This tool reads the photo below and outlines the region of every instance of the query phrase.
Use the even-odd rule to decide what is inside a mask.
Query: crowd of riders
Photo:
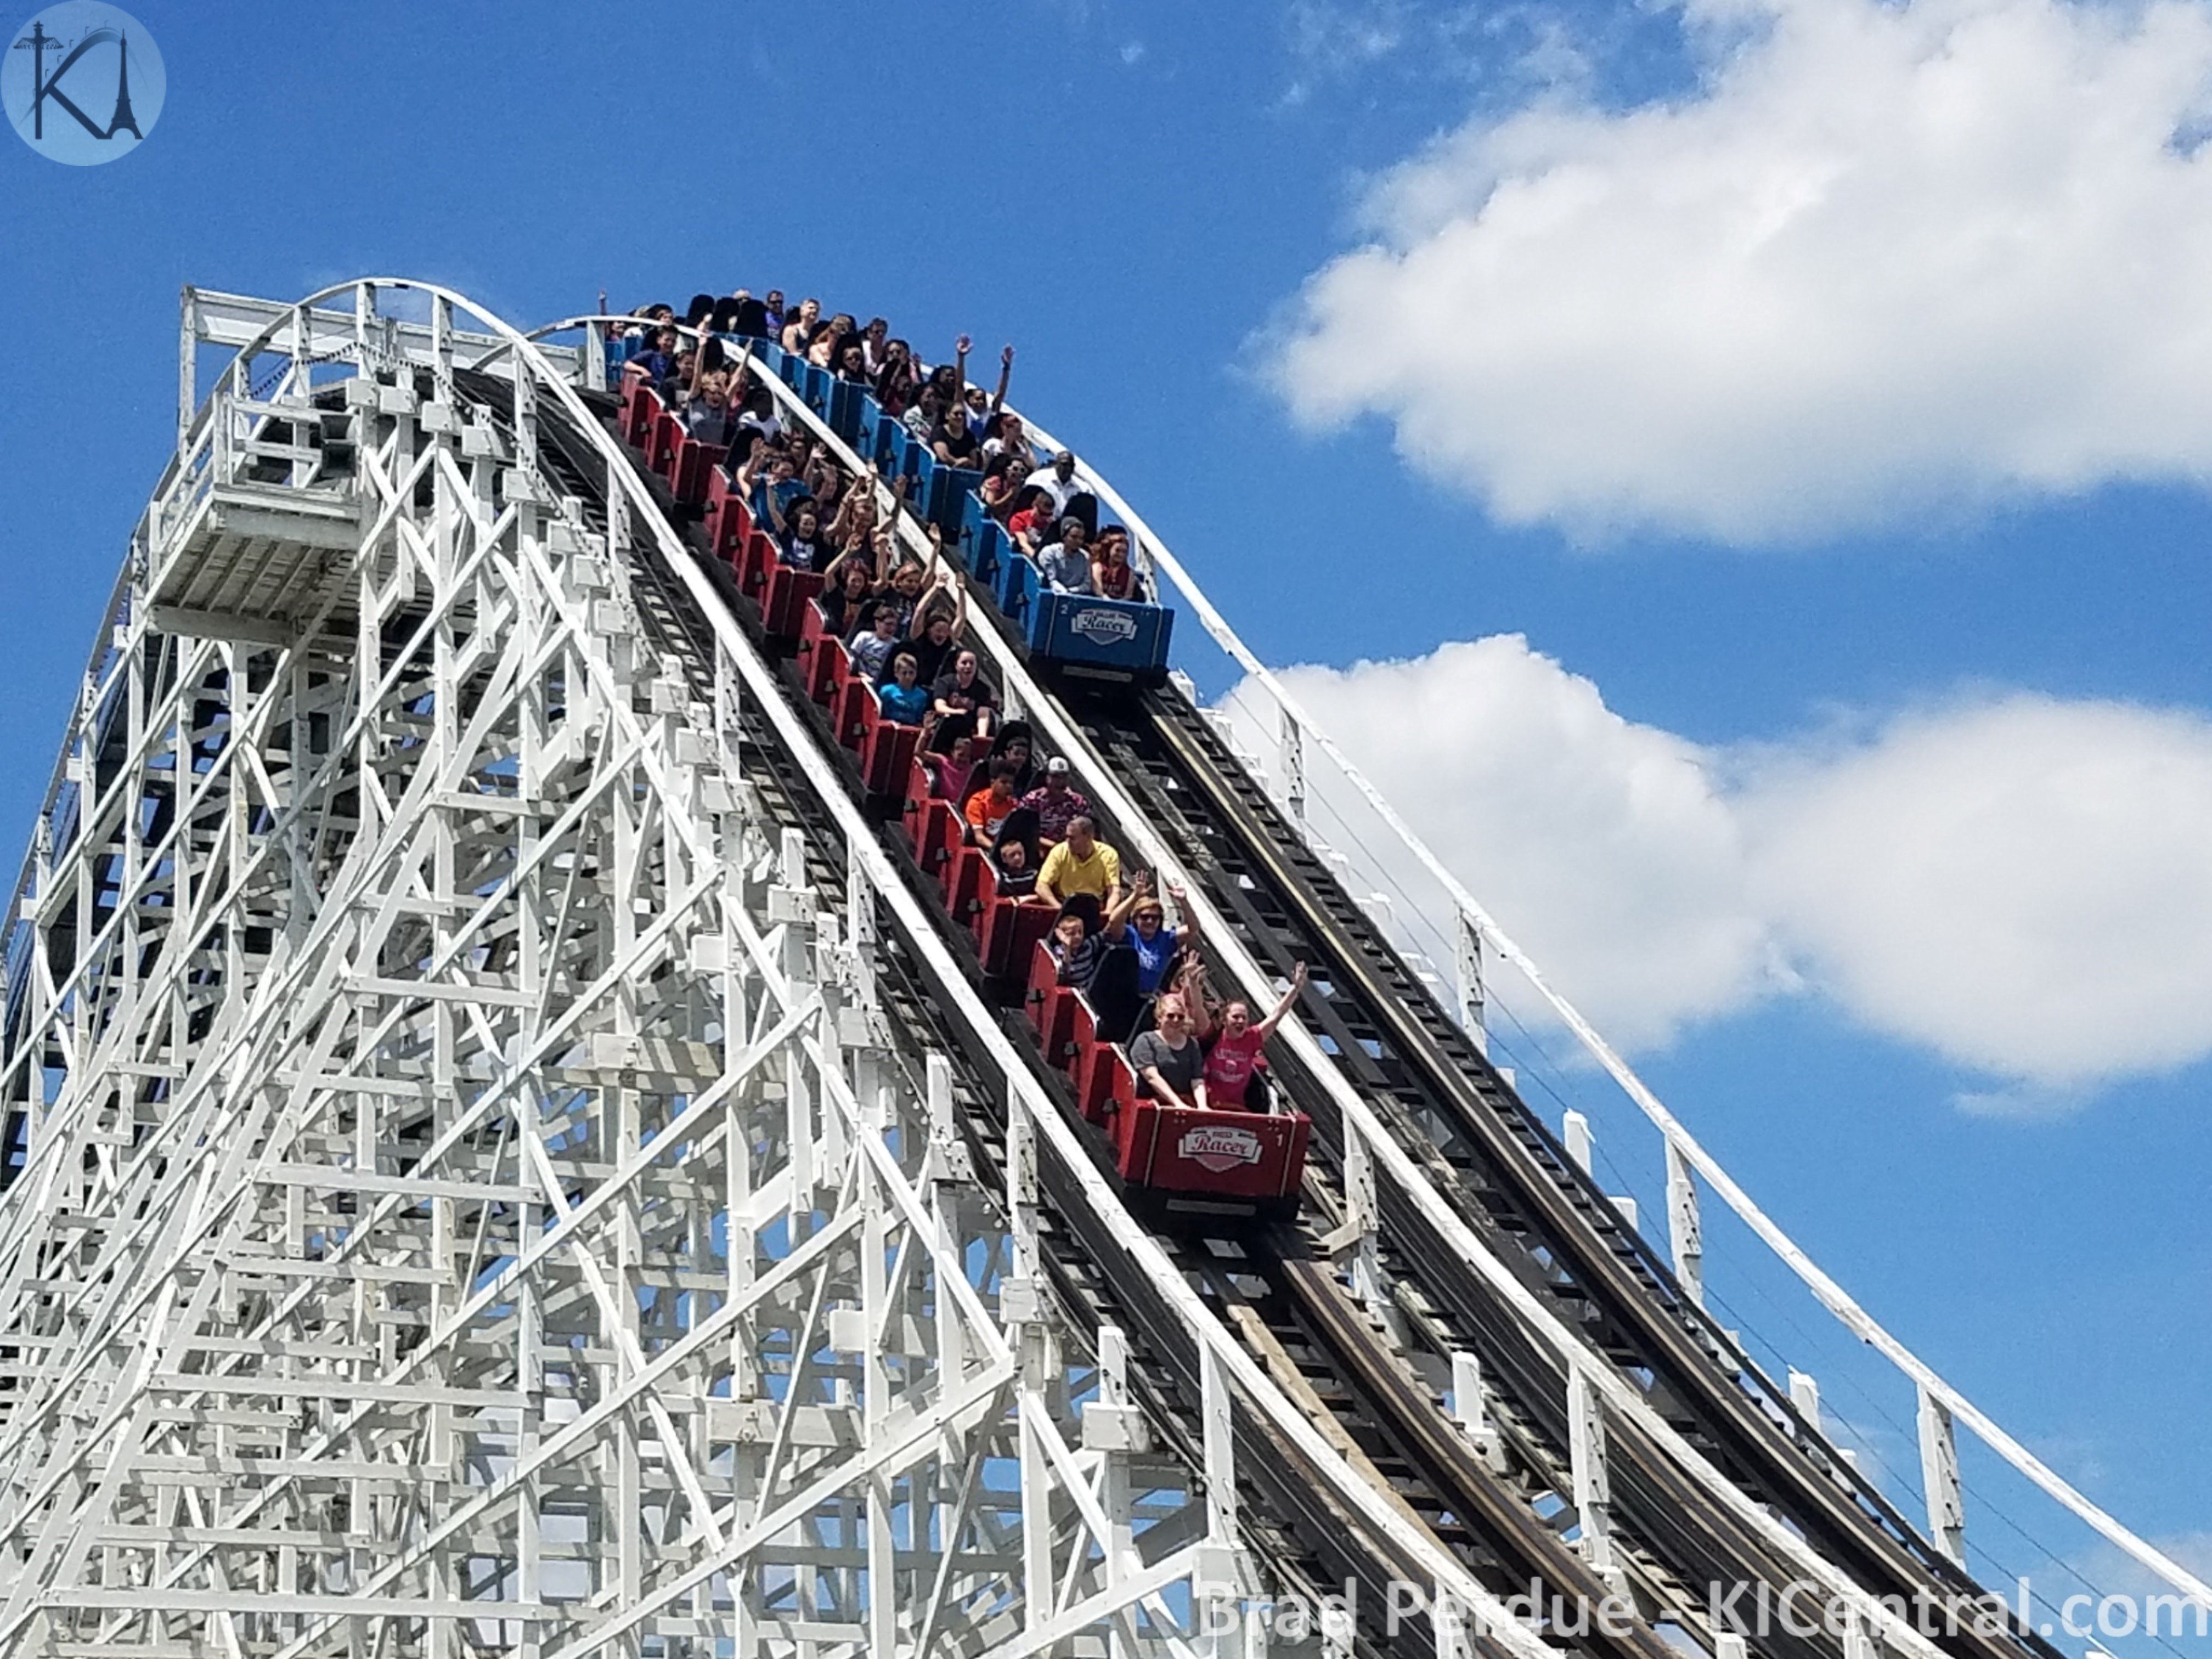
[[[781,562],[823,575],[818,605],[890,720],[921,727],[922,759],[937,793],[957,805],[969,842],[990,854],[1000,895],[1057,912],[1048,941],[1060,983],[1083,991],[1102,1036],[1123,1044],[1143,1093],[1170,1105],[1267,1111],[1271,1106],[1261,1049],[1304,985],[1302,965],[1273,1008],[1258,1011],[1210,986],[1198,921],[1181,888],[1125,866],[1063,757],[1042,755],[1028,722],[1003,717],[1000,700],[968,641],[967,581],[932,524],[926,560],[905,549],[872,475],[854,477],[824,440],[787,419],[747,346],[764,340],[867,391],[944,465],[978,470],[981,502],[1054,591],[1121,599],[1152,599],[1122,526],[1101,523],[1097,501],[1080,483],[1072,453],[1039,453],[1006,399],[1016,353],[1005,346],[992,390],[967,380],[969,337],[959,336],[950,361],[931,367],[881,319],[825,313],[818,300],[739,290],[725,298],[696,295],[680,318],[668,304],[643,306],[624,320],[619,341],[626,373],[649,380],[693,437],[727,451],[733,484],[762,508]]]

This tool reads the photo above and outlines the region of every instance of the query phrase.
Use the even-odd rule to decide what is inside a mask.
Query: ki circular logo
[[[167,73],[153,38],[135,17],[103,0],[62,0],[42,9],[20,28],[0,61],[0,105],[21,138],[42,156],[68,165],[93,167],[133,151],[154,129],[165,100]]]

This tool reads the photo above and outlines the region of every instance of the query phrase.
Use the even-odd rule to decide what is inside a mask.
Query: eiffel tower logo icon
[[[46,106],[50,100],[94,138],[109,142],[119,131],[128,131],[135,140],[144,140],[131,104],[129,83],[130,50],[126,33],[107,26],[94,28],[61,58],[50,76],[45,70],[47,52],[61,52],[67,43],[45,34],[42,21],[35,21],[31,33],[14,43],[14,50],[30,51],[33,54],[33,143],[44,142]],[[61,89],[62,82],[90,49],[110,40],[118,48],[114,112],[103,129]]]

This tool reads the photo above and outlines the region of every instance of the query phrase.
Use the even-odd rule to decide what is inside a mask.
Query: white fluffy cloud
[[[1301,419],[1322,427],[1370,412],[1395,422],[1401,451],[1423,471],[1476,495],[1506,522],[1553,521],[1587,536],[1644,526],[1746,543],[1809,538],[1998,497],[2064,493],[2118,477],[2206,480],[2212,462],[2212,149],[2197,149],[2212,76],[2212,7],[2196,0],[2110,5],[2045,0],[1686,0],[1685,18],[1711,58],[1694,95],[1615,113],[1557,98],[1452,133],[1380,180],[1365,205],[1374,239],[1311,278],[1273,358],[1279,388]]]
[[[1508,635],[1405,661],[1295,670],[1284,678],[1295,695],[1569,996],[1620,1042],[1644,1047],[1779,990],[1808,988],[1871,1028],[1932,1049],[2002,1085],[1967,1101],[1990,1109],[2052,1109],[2118,1077],[2170,1068],[2212,1053],[2212,720],[2188,714],[2014,694],[1904,714],[1862,738],[1719,755],[1610,711],[1594,686]],[[1354,857],[1364,884],[1385,839],[1316,759],[1307,768],[1318,833]],[[1425,906],[1431,897],[1395,855],[1379,879]],[[1267,757],[1273,727],[1245,715],[1246,742]]]
[[[1540,967],[1604,1017],[1620,1041],[1640,1045],[1662,1041],[1683,1023],[1735,1007],[1758,989],[1765,931],[1746,907],[1739,830],[1703,750],[1676,735],[1627,721],[1606,707],[1596,686],[1531,651],[1521,636],[1447,645],[1419,661],[1364,663],[1348,671],[1300,667],[1282,675],[1285,684],[1475,893],[1510,896],[1510,921]],[[1395,846],[1382,826],[1341,789],[1327,789],[1328,767],[1316,757],[1307,768],[1318,793],[1313,821],[1322,837],[1348,853]],[[1392,857],[1387,870],[1364,872],[1364,884],[1391,894],[1398,908],[1434,908],[1435,897],[1410,858]],[[1274,727],[1247,720],[1247,745],[1265,757]],[[1429,954],[1448,963],[1450,941],[1430,939]]]
[[[1789,765],[1759,782],[1741,805],[1754,852],[1753,891],[1809,962],[1812,977],[1869,1022],[1990,1072],[2061,1087],[2092,1082],[2116,1067],[2154,1071],[2212,1052],[2212,725],[2195,716],[2018,695],[1994,703],[1899,720],[1872,743],[1835,758]]]

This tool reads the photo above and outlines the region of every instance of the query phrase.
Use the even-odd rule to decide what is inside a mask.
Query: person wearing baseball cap
[[[1036,813],[1040,842],[1047,849],[1066,840],[1069,823],[1077,817],[1090,814],[1092,807],[1085,794],[1071,787],[1071,768],[1066,757],[1053,757],[1046,765],[1043,782],[1024,795],[1018,805]]]

